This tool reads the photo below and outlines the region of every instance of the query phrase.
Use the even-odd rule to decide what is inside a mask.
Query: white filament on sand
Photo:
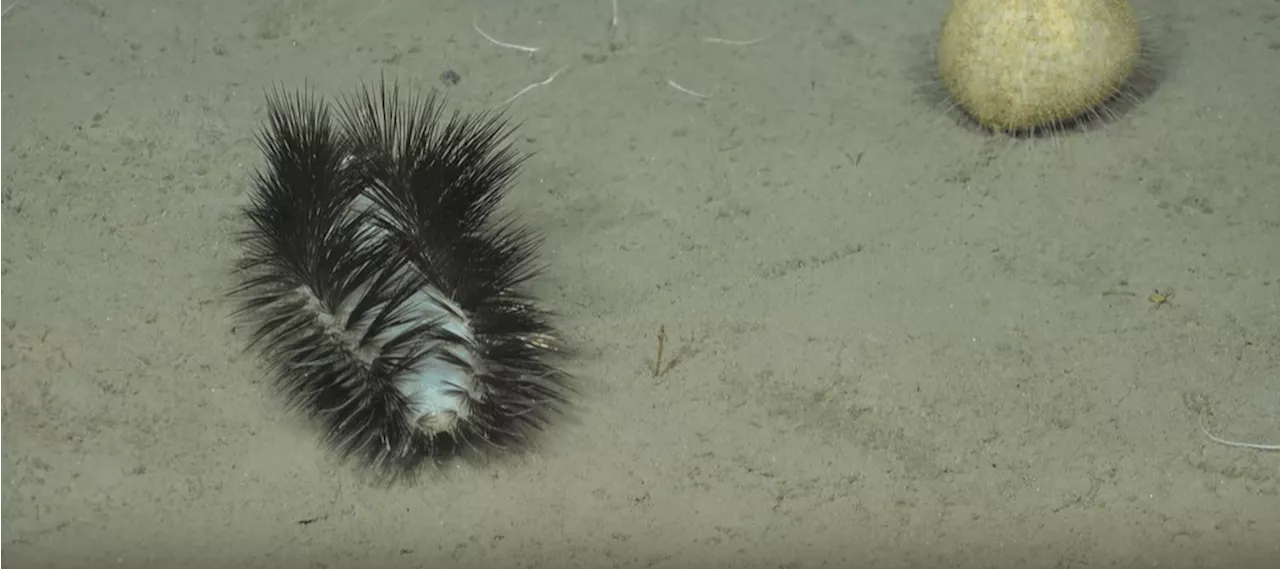
[[[520,51],[531,54],[539,52],[541,48],[512,43],[500,40],[488,34],[478,26],[478,21],[473,16],[473,27],[476,32],[489,42],[500,47]],[[545,80],[528,85],[497,106],[503,106],[508,105],[531,90],[551,83],[570,66],[565,66],[558,70]],[[745,40],[728,39],[719,37],[707,37],[702,40],[707,43],[735,46],[750,46],[764,41],[767,37]],[[692,90],[681,85],[668,78],[667,85],[683,93],[699,99],[710,99],[711,95]],[[620,21],[618,0],[611,0],[612,13],[609,27],[616,29]]]
[[[501,47],[512,49],[532,54],[538,52],[542,48],[521,45],[502,41],[497,39],[483,31],[479,26],[475,18],[473,18],[473,27],[477,33],[490,42]]]
[[[1221,438],[1211,433],[1204,424],[1204,414],[1202,413],[1199,421],[1201,430],[1207,437],[1213,441],[1226,446],[1264,451],[1280,451],[1280,444],[1268,444],[1234,441]]]
[[[3,11],[0,11],[0,17],[1,17],[7,14],[22,2],[22,0],[17,0],[11,4],[6,8],[3,9]]]
[[[680,85],[672,80],[668,79],[667,82],[669,86],[679,91],[697,98],[704,99],[709,99],[710,95],[705,94],[691,90]]]
[[[704,42],[709,43],[730,45],[737,46],[750,46],[761,42],[768,38],[764,37],[748,40],[734,40],[716,37],[709,37],[704,38]]]
[[[559,69],[545,80],[528,85],[497,106],[504,106],[509,104],[532,89],[549,84],[555,80],[558,76],[570,67],[567,65]]]

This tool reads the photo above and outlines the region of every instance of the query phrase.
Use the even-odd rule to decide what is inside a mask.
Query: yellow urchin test
[[[982,126],[1000,131],[1024,131],[1071,122],[1111,98],[1123,88],[1139,60],[1141,42],[1136,16],[1129,0],[954,0],[943,24],[938,46],[939,77],[956,102]]]

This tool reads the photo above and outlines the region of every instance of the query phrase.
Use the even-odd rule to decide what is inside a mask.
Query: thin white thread
[[[1263,451],[1280,451],[1280,444],[1267,444],[1233,441],[1221,438],[1211,433],[1206,427],[1204,421],[1204,414],[1201,412],[1199,422],[1200,428],[1205,435],[1213,441],[1223,445],[1239,448],[1245,448]]]
[[[22,0],[17,0],[8,7],[3,9],[0,13],[0,17],[7,14],[17,6],[22,3]]]
[[[560,74],[567,70],[570,66],[567,65],[559,69],[545,80],[528,85],[506,100],[497,106],[503,106],[508,105],[524,94],[535,88],[549,84],[555,80]]]
[[[502,41],[489,35],[480,28],[475,18],[473,18],[473,27],[477,33],[493,44],[506,48],[521,51],[532,54],[538,52],[542,48],[526,46]]]
[[[531,54],[539,52],[541,48],[512,43],[500,40],[490,35],[479,27],[477,19],[473,16],[473,29],[486,40],[500,47],[525,52]],[[563,72],[568,69],[567,65],[558,70],[545,80],[528,85],[497,106],[503,106],[508,105],[531,90],[551,83]],[[750,46],[764,41],[768,36],[749,40],[736,40],[717,37],[705,37],[703,42],[735,46]],[[710,99],[711,95],[692,90],[681,85],[668,78],[667,82],[669,86],[681,92],[699,99]],[[612,15],[610,22],[611,28],[616,28],[620,22],[618,0],[611,0]]]
[[[709,99],[710,95],[705,94],[691,90],[680,85],[672,80],[668,79],[667,81],[668,85],[686,94],[702,99]]]
[[[734,40],[716,37],[708,37],[703,39],[705,43],[721,44],[737,46],[750,46],[764,41],[768,37],[762,37],[750,40]]]

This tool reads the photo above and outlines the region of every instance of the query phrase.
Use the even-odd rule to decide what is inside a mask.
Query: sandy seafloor
[[[1267,0],[1137,2],[1164,69],[1158,91],[1113,123],[1086,133],[1025,142],[989,136],[959,125],[929,94],[929,55],[945,2],[623,1],[616,34],[606,1],[178,1],[26,0],[3,16],[3,557],[11,567],[587,567],[1265,567],[1280,556],[1280,456],[1208,442],[1197,425],[1201,412],[1223,437],[1280,444],[1280,3]],[[507,205],[545,233],[548,271],[535,288],[578,348],[576,407],[529,454],[435,472],[414,487],[378,488],[324,451],[314,430],[272,395],[259,362],[229,316],[237,216],[261,157],[254,140],[272,84],[338,96],[382,75],[425,90],[451,69],[462,79],[448,90],[453,109],[484,111],[568,64],[569,70],[511,105],[529,160]],[[534,58],[489,44],[472,29],[473,18],[496,38],[543,48]],[[666,327],[671,366],[656,380],[651,372],[658,328]],[[748,47],[705,43],[708,37],[766,40]],[[669,87],[668,79],[711,97],[702,101]],[[1154,289],[1174,296],[1162,306],[1148,300]]]

